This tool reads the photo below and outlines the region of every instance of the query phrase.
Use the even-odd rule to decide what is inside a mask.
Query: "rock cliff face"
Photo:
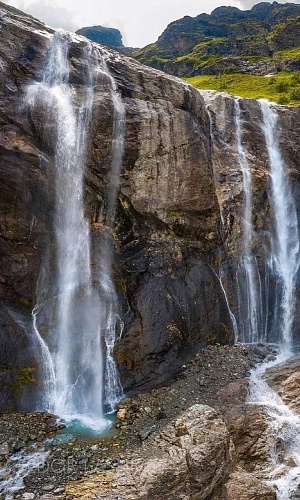
[[[244,289],[246,277],[241,270],[242,257],[245,250],[243,237],[245,220],[245,187],[241,163],[246,162],[251,184],[251,230],[252,234],[251,249],[255,261],[254,272],[260,275],[254,279],[258,285],[261,304],[263,310],[262,317],[265,322],[260,324],[260,333],[266,330],[266,340],[276,341],[275,335],[276,309],[275,305],[276,277],[271,277],[269,256],[272,251],[272,232],[274,232],[274,208],[270,194],[271,188],[271,174],[264,130],[261,103],[255,100],[234,98],[228,95],[211,91],[200,91],[206,101],[211,121],[212,153],[216,190],[222,215],[224,244],[226,251],[226,257],[224,261],[224,284],[229,302],[236,316],[241,336],[243,328],[250,322],[244,308],[248,298]],[[276,133],[273,138],[274,143],[278,140],[279,149],[283,159],[287,177],[290,181],[292,193],[295,200],[299,219],[299,164],[300,152],[298,140],[300,107],[275,106],[278,119]],[[240,110],[240,122],[241,144],[243,158],[240,157],[237,145],[237,103]],[[296,342],[299,328],[299,320],[296,315],[294,329]],[[231,285],[238,282],[239,291]]]
[[[218,275],[220,261],[229,266],[227,285],[231,304],[235,308],[234,288],[231,283],[241,247],[241,225],[243,192],[241,169],[237,159],[233,99],[220,94],[211,98],[178,80],[111,52],[107,52],[107,64],[122,97],[126,110],[126,125],[124,165],[118,201],[116,228],[116,245],[113,266],[124,329],[115,349],[115,358],[118,363],[125,392],[131,394],[162,384],[175,375],[183,364],[202,346],[210,342],[228,343],[233,341],[232,322]],[[39,355],[32,329],[32,313],[42,260],[50,248],[50,262],[56,257],[51,249],[54,202],[54,184],[53,145],[43,135],[45,117],[37,110],[30,112],[26,102],[27,86],[40,79],[53,32],[38,21],[0,2],[0,67],[0,173],[1,179],[0,298],[1,302],[0,367],[1,386],[5,387],[0,398],[0,408],[11,408],[24,388],[34,384]],[[91,224],[93,253],[92,259],[96,267],[103,230],[100,216],[109,176],[113,119],[113,105],[107,77],[98,75],[95,85],[89,151],[85,180],[85,209]],[[264,234],[264,219],[269,213],[266,192],[268,180],[265,145],[255,122],[261,119],[256,101],[241,101],[249,157],[254,177],[253,201],[257,215],[255,222],[260,234]],[[299,163],[298,129],[300,122],[299,109],[281,108],[280,113],[286,131],[282,137],[282,145],[294,177],[298,181]],[[73,37],[69,45],[70,78],[79,93],[83,81],[81,60],[87,40]],[[263,255],[263,245],[258,245],[257,255]],[[211,103],[208,113],[204,98]],[[221,224],[220,212],[226,224]],[[51,133],[51,119],[48,128]]]

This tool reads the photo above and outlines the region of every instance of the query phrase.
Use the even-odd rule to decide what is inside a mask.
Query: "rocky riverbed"
[[[19,462],[16,457],[23,454],[23,461],[34,454],[45,454],[40,457],[41,463],[25,477],[24,484],[11,498],[19,498],[24,500],[60,498],[97,498],[94,493],[103,489],[103,484],[108,487],[100,498],[132,498],[125,496],[117,497],[109,496],[113,490],[111,485],[117,473],[128,479],[132,473],[133,464],[154,460],[163,459],[164,451],[170,444],[170,440],[161,444],[161,435],[170,433],[178,419],[194,422],[195,428],[199,426],[198,418],[202,419],[201,427],[210,428],[209,422],[213,422],[222,429],[222,442],[224,446],[224,456],[230,456],[229,450],[230,434],[235,435],[237,431],[227,418],[233,407],[243,405],[247,394],[247,382],[245,378],[253,366],[266,358],[270,359],[276,352],[273,347],[248,345],[224,346],[215,345],[200,351],[188,365],[183,367],[176,380],[167,387],[162,387],[126,400],[121,403],[117,421],[110,436],[105,438],[88,437],[63,442],[60,436],[62,426],[56,426],[53,416],[42,414],[25,415],[19,414],[3,414],[0,421],[1,429],[1,458],[0,467],[2,474],[0,485],[3,489],[9,473],[16,476]],[[226,458],[222,470],[225,478],[233,467],[233,459]],[[213,425],[204,440],[214,435],[216,444],[220,437]],[[142,498],[160,498],[161,491]],[[9,498],[8,493],[2,493],[1,499]],[[128,493],[131,489],[125,481]],[[189,495],[188,489],[182,494]],[[219,479],[213,489],[220,483]]]

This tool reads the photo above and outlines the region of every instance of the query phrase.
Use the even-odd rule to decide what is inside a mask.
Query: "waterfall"
[[[212,266],[211,269],[214,274],[219,282],[225,301],[229,315],[231,320],[234,340],[235,344],[239,339],[239,332],[237,323],[236,318],[230,306],[226,291],[223,284],[223,278],[226,273],[225,273],[223,269],[222,264],[220,264],[219,269],[218,275],[213,268]],[[214,155],[214,143],[213,120],[212,113],[209,105],[210,101],[211,91],[207,91],[201,90],[200,92],[205,101],[209,121],[209,125],[210,145],[211,158],[213,159]],[[219,204],[220,214],[221,231],[224,231],[225,224],[224,215],[223,215],[220,201],[218,200]],[[217,185],[217,178],[215,170],[213,168],[214,180]],[[190,96],[190,90],[187,86],[188,95]]]
[[[108,229],[104,243],[104,250],[102,253],[102,262],[103,272],[102,281],[107,292],[108,296],[108,306],[107,323],[105,331],[106,355],[105,378],[105,384],[104,389],[106,406],[108,412],[113,412],[118,402],[122,399],[123,395],[116,364],[113,358],[113,351],[117,326],[119,323],[120,335],[122,334],[123,325],[117,312],[117,302],[116,293],[112,277],[112,266],[111,257],[113,254],[113,242],[112,238],[116,212],[116,205],[120,182],[120,178],[124,149],[125,119],[125,107],[120,95],[117,90],[116,84],[108,68],[105,56],[103,62],[104,71],[109,76],[111,95],[114,107],[113,116],[112,147],[112,154],[110,176],[107,189],[106,200],[106,211],[105,224]]]
[[[49,455],[49,451],[43,451],[35,449],[32,446],[30,450],[22,450],[13,455],[6,464],[0,464],[0,498],[7,500],[14,500],[17,494],[22,492],[25,486],[24,479],[33,472],[42,469]]]
[[[295,284],[300,262],[298,220],[294,201],[289,184],[287,169],[279,149],[278,142],[278,119],[276,111],[269,102],[265,100],[260,101],[263,118],[263,130],[267,147],[269,160],[271,181],[271,204],[273,209],[275,222],[272,234],[272,248],[271,263],[277,279],[280,283],[281,287],[280,298],[280,323],[281,337],[280,341],[282,345],[287,351],[291,351],[292,347],[292,333],[295,304]]]
[[[112,356],[118,318],[116,295],[112,281],[111,263],[113,244],[101,249],[103,271],[97,284],[91,266],[90,232],[89,225],[84,213],[83,194],[84,187],[83,182],[92,113],[94,80],[96,71],[93,65],[96,57],[98,71],[104,73],[109,83],[114,108],[111,177],[108,199],[111,206],[107,211],[108,227],[112,231],[115,215],[115,206],[122,160],[125,123],[125,112],[112,77],[102,56],[98,62],[99,53],[89,42],[85,42],[82,55],[83,73],[83,83],[76,92],[69,80],[69,68],[68,53],[71,35],[59,31],[54,35],[42,82],[29,86],[27,97],[30,110],[43,109],[44,134],[54,145],[55,185],[55,215],[53,223],[53,241],[49,242],[48,263],[41,272],[37,304],[33,312],[34,328],[40,348],[45,392],[43,408],[67,420],[78,420],[85,425],[98,430],[108,425],[104,417],[104,410],[113,411],[122,396],[122,392],[116,366]],[[42,333],[47,330],[47,337]]]
[[[250,381],[250,387],[249,402],[263,405],[267,412],[269,425],[269,438],[271,446],[271,458],[274,469],[269,478],[270,483],[275,487],[277,500],[288,500],[294,497],[300,485],[300,417],[286,406],[280,397],[270,388],[265,380],[266,370],[288,360],[292,356],[293,338],[293,326],[295,310],[295,287],[299,264],[299,239],[297,215],[294,201],[289,183],[287,168],[280,153],[278,133],[279,126],[277,114],[272,104],[262,99],[260,103],[263,118],[262,129],[267,147],[270,171],[270,203],[273,210],[274,224],[271,240],[270,268],[277,282],[275,306],[278,317],[276,322],[280,340],[280,352],[275,360],[263,363],[252,370]],[[294,466],[287,468],[281,453],[277,453],[276,444],[281,441],[285,456],[292,460]]]
[[[251,247],[253,240],[252,213],[252,179],[251,172],[245,149],[243,145],[241,111],[239,99],[235,99],[234,103],[235,109],[236,140],[237,146],[238,158],[242,173],[243,179],[244,202],[243,225],[243,256],[237,273],[238,279],[238,287],[239,317],[240,319],[239,330],[242,342],[257,342],[261,339],[262,323],[262,304],[260,280],[259,272],[255,257],[252,252]]]

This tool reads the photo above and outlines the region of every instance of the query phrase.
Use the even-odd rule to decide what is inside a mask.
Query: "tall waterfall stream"
[[[252,175],[244,140],[243,117],[240,100],[235,97],[233,106],[235,129],[235,145],[238,163],[242,174],[243,192],[242,222],[243,244],[242,254],[236,275],[237,289],[237,311],[235,316],[227,297],[226,302],[232,322],[236,340],[244,343],[275,342],[279,349],[276,359],[264,362],[251,370],[248,403],[262,406],[266,413],[269,426],[269,440],[271,471],[266,467],[266,478],[275,489],[278,500],[293,500],[297,498],[300,482],[300,417],[290,409],[267,383],[265,377],[267,370],[285,363],[293,356],[293,336],[296,282],[300,263],[300,255],[298,219],[286,165],[281,154],[279,144],[280,130],[277,112],[273,104],[265,100],[260,100],[261,121],[260,126],[267,152],[270,178],[268,192],[269,203],[273,214],[273,222],[268,232],[270,241],[267,246],[270,250],[265,263],[265,280],[263,284],[256,256],[253,251],[255,239],[255,232],[253,228],[252,187]],[[205,100],[210,119],[210,130],[212,143],[214,143],[213,121],[211,103],[217,94],[212,91],[200,91]],[[225,277],[223,272],[219,277],[222,290],[226,297],[226,291],[222,282]],[[275,297],[270,300],[273,285]],[[278,441],[282,445],[278,451]],[[286,467],[288,462],[293,465]],[[270,311],[273,315],[270,321]]]
[[[112,354],[119,318],[117,311],[117,302],[112,277],[111,261],[113,252],[112,237],[115,215],[115,207],[124,148],[125,110],[113,79],[110,74],[103,54],[86,41],[83,49],[84,81],[80,95],[76,95],[74,88],[69,81],[69,70],[68,51],[70,42],[76,43],[76,37],[58,31],[54,36],[41,83],[31,84],[27,95],[29,106],[34,111],[39,106],[52,123],[50,128],[46,118],[44,132],[47,138],[48,128],[55,138],[55,182],[56,198],[55,202],[54,241],[51,245],[52,257],[47,254],[40,278],[37,303],[33,311],[34,328],[40,348],[42,363],[44,389],[41,408],[55,414],[67,421],[76,420],[89,427],[101,430],[109,424],[104,417],[105,412],[113,412],[122,395],[117,369]],[[93,89],[98,73],[105,74],[110,91],[114,110],[113,119],[112,164],[106,202],[106,232],[100,253],[102,257],[101,270],[95,277],[91,266],[90,229],[84,213],[83,198],[83,178],[86,161],[93,101]],[[56,255],[55,266],[50,260]],[[103,350],[103,336],[107,347]],[[42,335],[42,330],[47,330],[47,336]]]

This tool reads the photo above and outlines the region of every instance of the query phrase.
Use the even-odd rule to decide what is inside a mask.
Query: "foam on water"
[[[36,451],[30,452],[23,450],[10,457],[10,463],[0,468],[0,494],[4,496],[5,500],[12,500],[15,493],[21,490],[25,487],[24,482],[24,478],[34,471],[43,466],[50,452]]]

